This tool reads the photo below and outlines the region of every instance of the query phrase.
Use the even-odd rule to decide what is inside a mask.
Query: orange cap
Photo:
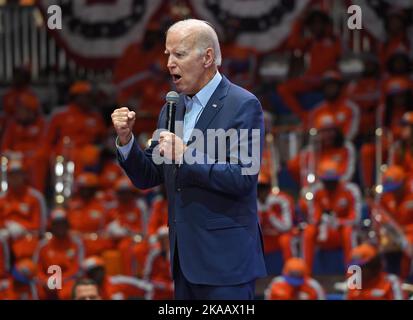
[[[411,84],[410,80],[405,77],[391,77],[387,82],[385,86],[385,91],[386,95],[398,94],[398,93],[406,91],[410,89],[411,89]]]
[[[356,261],[363,264],[366,263],[378,255],[378,251],[373,245],[366,243],[364,243],[354,248],[351,252],[351,256],[353,261]]]
[[[105,265],[104,261],[101,257],[97,256],[91,256],[83,261],[82,265],[82,269],[87,272],[94,268],[99,267],[104,267]]]
[[[23,91],[25,92],[20,93],[17,99],[17,103],[22,107],[29,109],[33,111],[39,111],[40,107],[40,103],[38,97],[33,94],[29,92]]]
[[[334,128],[339,128],[339,126],[337,126],[334,116],[330,114],[324,114],[319,117],[316,118],[314,123],[314,127],[318,130]]]
[[[98,176],[96,174],[89,172],[84,172],[79,175],[76,181],[78,187],[97,187],[99,184]]]
[[[23,275],[27,278],[33,278],[37,273],[37,267],[31,260],[31,259],[26,258],[21,260],[16,263],[15,268],[19,273]]]
[[[303,259],[298,257],[294,257],[289,259],[288,259],[285,264],[283,270],[283,275],[289,275],[292,273],[296,274],[295,275],[299,274],[303,276],[309,275],[308,274],[308,272],[307,267]]]
[[[87,81],[77,81],[70,87],[69,92],[72,95],[84,94],[89,93],[92,91],[92,87],[90,83]]]
[[[383,191],[385,192],[389,192],[393,191],[397,189],[401,186],[404,181],[406,176],[404,171],[402,167],[397,165],[392,165],[387,168],[383,175]]]
[[[320,179],[325,180],[339,180],[341,176],[340,170],[338,162],[330,159],[324,159],[326,160],[322,160],[318,167],[317,173]]]

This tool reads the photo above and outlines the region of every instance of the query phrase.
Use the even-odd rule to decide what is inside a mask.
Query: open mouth
[[[174,83],[180,82],[178,81],[182,78],[181,75],[177,74],[172,74],[172,78]]]

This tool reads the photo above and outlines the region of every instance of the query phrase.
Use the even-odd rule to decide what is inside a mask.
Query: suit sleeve
[[[125,171],[132,182],[137,188],[144,189],[148,189],[159,185],[164,182],[163,166],[155,163],[152,158],[154,148],[158,145],[158,141],[152,141],[150,146],[144,150],[141,149],[138,144],[136,139],[134,139],[133,146],[129,153],[128,157],[124,160],[121,154],[117,151],[118,160],[120,165]],[[166,108],[163,108],[158,120],[158,128],[161,128],[161,119],[163,119],[163,114]]]
[[[203,159],[202,163],[196,162],[188,165],[184,155],[184,160],[179,170],[178,180],[181,186],[196,186],[233,195],[240,196],[249,194],[253,188],[256,188],[257,179],[261,160],[263,146],[264,130],[262,109],[258,99],[249,99],[242,104],[232,123],[231,127],[236,130],[240,138],[241,143],[232,143],[229,147],[230,151],[227,155],[226,162],[219,162],[215,159],[211,159],[208,154],[194,148],[189,147],[185,153],[191,152],[193,157],[197,159]],[[248,157],[254,158],[256,171],[250,169],[248,174],[245,174],[246,169],[251,168],[251,164],[245,163],[241,157],[234,159],[229,156],[235,153],[235,148],[239,148],[239,155],[248,153]],[[240,129],[248,129],[248,135],[247,140],[241,138]],[[259,129],[259,137],[252,135],[252,129]],[[253,148],[253,144],[255,149],[259,145],[259,153],[254,155]]]

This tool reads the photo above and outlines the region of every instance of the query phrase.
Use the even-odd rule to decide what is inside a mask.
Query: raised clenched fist
[[[111,116],[114,127],[119,138],[120,145],[126,145],[130,140],[132,136],[133,127],[135,122],[136,116],[135,112],[131,111],[126,107],[122,107],[114,110]]]

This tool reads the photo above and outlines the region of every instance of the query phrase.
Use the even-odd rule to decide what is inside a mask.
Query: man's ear
[[[207,68],[211,67],[214,62],[215,58],[215,53],[213,49],[211,48],[207,48],[205,52],[204,58],[203,59],[204,63],[204,67]]]

